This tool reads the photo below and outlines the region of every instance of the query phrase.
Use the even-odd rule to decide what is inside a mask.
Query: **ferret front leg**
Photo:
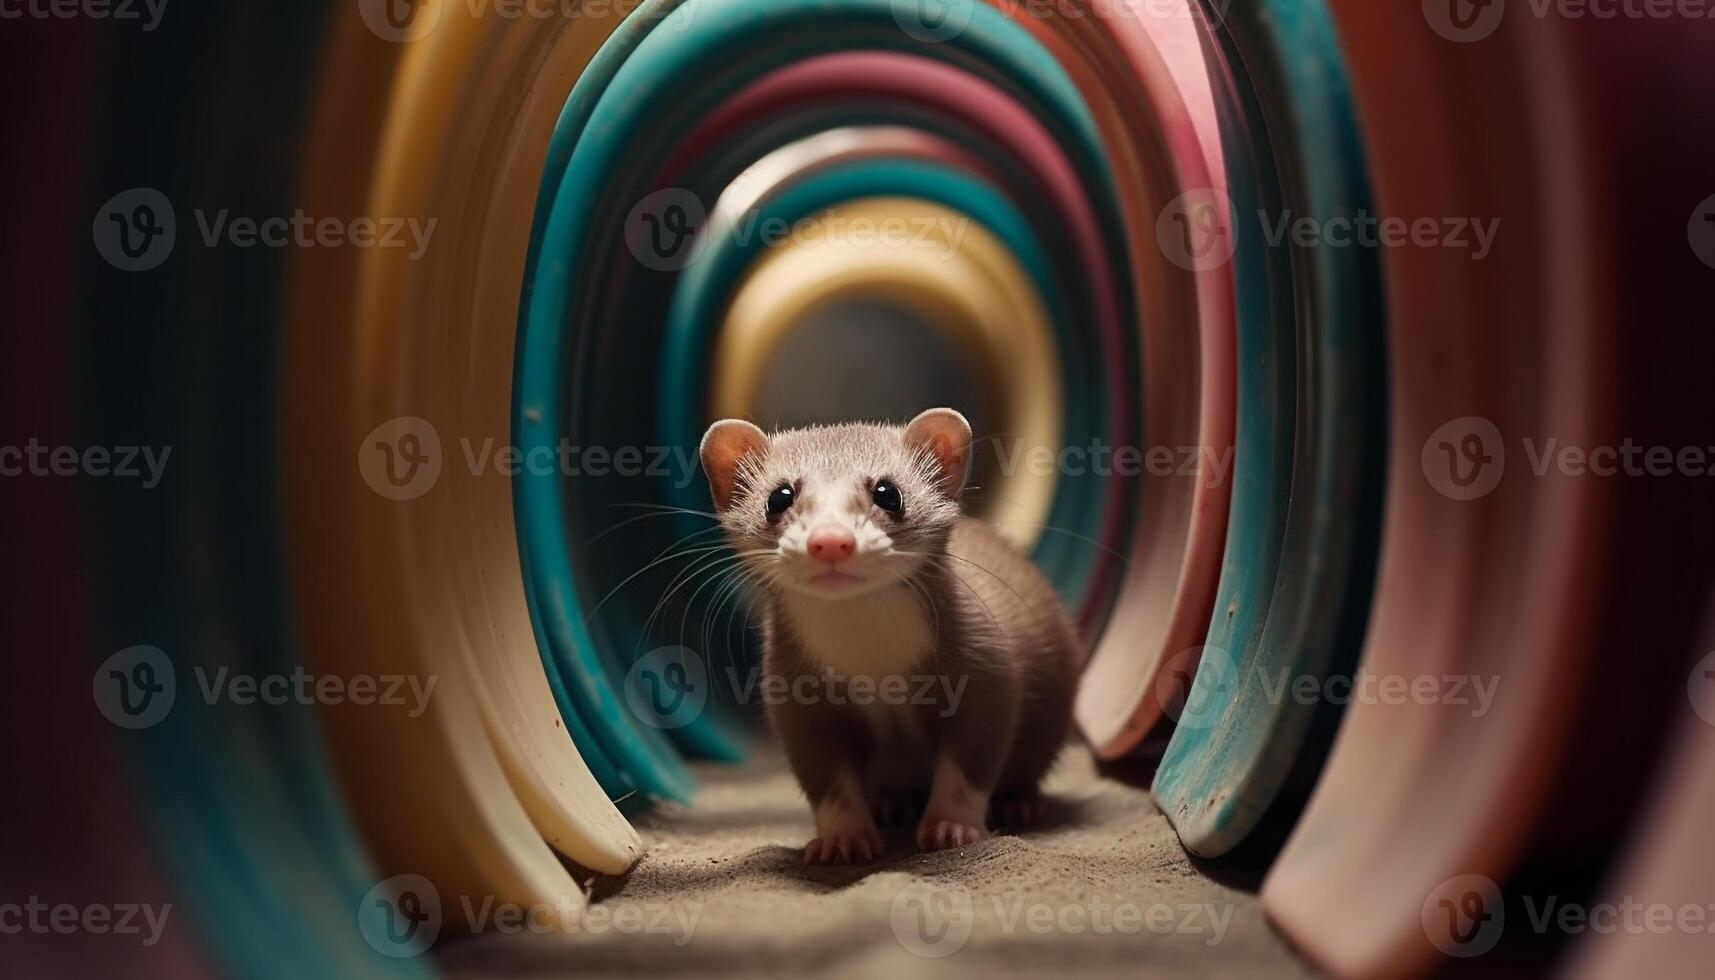
[[[920,850],[931,851],[963,846],[987,837],[989,833],[986,821],[992,787],[973,784],[952,752],[942,751],[937,758],[930,800],[917,829],[916,838]]]
[[[771,711],[771,720],[786,750],[789,763],[812,808],[816,835],[804,849],[805,864],[869,862],[881,856],[882,840],[857,773],[865,755],[852,730],[826,710],[827,706],[783,705]]]
[[[804,862],[810,864],[872,862],[881,855],[882,839],[858,780],[849,767],[842,769],[833,781],[827,793],[813,805],[817,837],[805,847]]]
[[[1019,708],[1015,685],[1006,683],[1000,675],[974,670],[967,677],[969,690],[961,703],[948,703],[936,725],[938,733],[930,798],[916,832],[917,846],[926,851],[965,846],[988,836],[987,815],[1006,752],[1014,740]]]

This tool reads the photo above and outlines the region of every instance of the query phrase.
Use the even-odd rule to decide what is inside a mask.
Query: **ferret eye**
[[[902,506],[902,500],[900,492],[896,486],[890,482],[883,480],[876,483],[872,491],[872,498],[875,504],[883,510],[892,514],[898,514]]]
[[[767,512],[770,517],[778,516],[791,507],[795,499],[795,492],[789,485],[782,485],[774,490],[768,497],[766,505]]]

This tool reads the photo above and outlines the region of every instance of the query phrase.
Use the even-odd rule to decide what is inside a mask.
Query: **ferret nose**
[[[831,563],[836,563],[849,557],[855,552],[856,544],[855,535],[847,529],[835,526],[830,526],[815,529],[807,538],[807,551],[816,560]]]

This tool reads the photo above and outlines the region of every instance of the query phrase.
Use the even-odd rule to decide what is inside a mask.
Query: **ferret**
[[[699,450],[721,525],[758,590],[763,622],[763,670],[778,696],[765,698],[765,713],[812,808],[816,834],[803,851],[806,864],[872,862],[883,850],[878,824],[917,815],[916,843],[923,851],[959,847],[989,836],[991,812],[1005,827],[1025,824],[1041,812],[1040,783],[1068,737],[1073,694],[1084,657],[1080,641],[1056,593],[1035,566],[985,522],[962,515],[960,502],[971,463],[972,429],[960,412],[936,407],[903,426],[848,424],[780,431],[771,437],[746,420],[725,419],[708,428]]]

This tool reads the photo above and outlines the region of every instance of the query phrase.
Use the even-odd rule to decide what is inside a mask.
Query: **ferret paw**
[[[1003,799],[995,801],[992,807],[992,820],[998,826],[1004,828],[1029,828],[1040,822],[1046,813],[1046,801],[1037,794]]]
[[[882,851],[882,842],[878,831],[856,834],[832,834],[814,839],[804,848],[804,861],[805,865],[871,863],[879,857]]]
[[[916,837],[919,848],[924,851],[936,851],[960,847],[982,840],[989,835],[988,830],[980,825],[958,820],[943,820],[929,814],[918,826]]]

